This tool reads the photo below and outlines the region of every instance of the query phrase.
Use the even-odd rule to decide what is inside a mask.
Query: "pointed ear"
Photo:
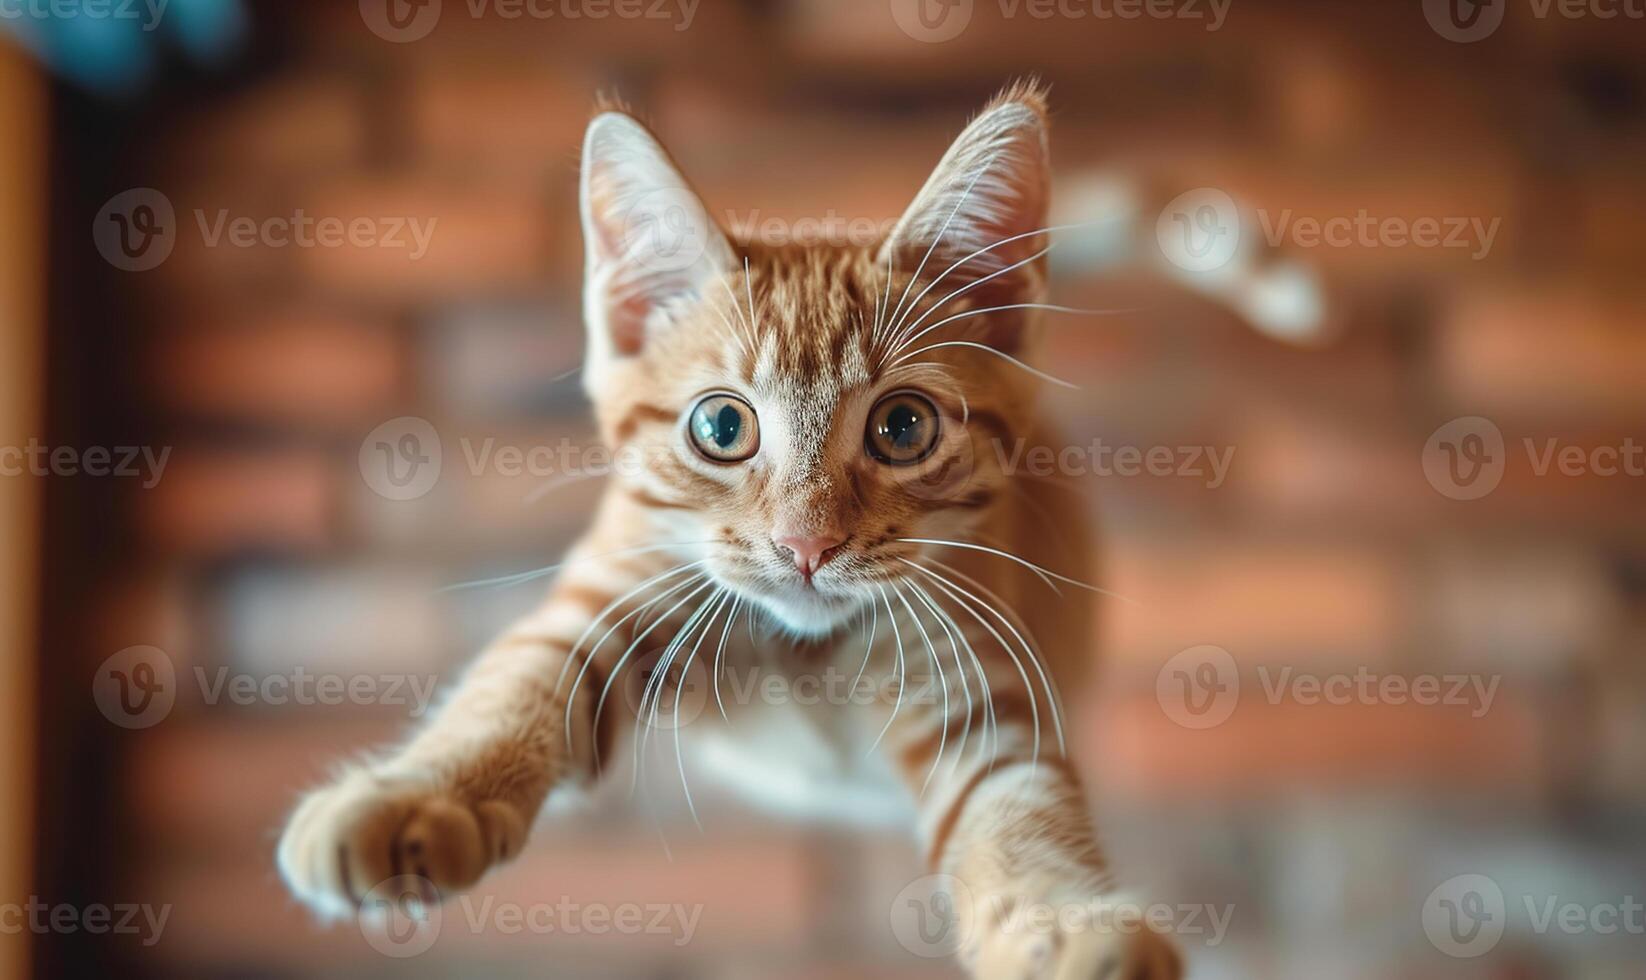
[[[1047,123],[1044,91],[1030,83],[1013,87],[998,97],[959,135],[889,237],[879,258],[884,262],[888,257],[911,275],[931,249],[924,272],[935,276],[963,259],[968,259],[944,283],[965,284],[1023,260],[1044,247],[1044,234],[1030,234],[1045,228],[1049,199],[1049,164],[1046,139]],[[969,259],[973,252],[1014,237],[1026,235]]]
[[[580,202],[586,257],[584,298],[589,337],[587,372],[594,377],[609,360],[638,354],[647,339],[703,293],[704,286],[733,267],[732,251],[725,237],[656,138],[634,118],[619,112],[604,112],[592,120],[585,138],[582,160]]]

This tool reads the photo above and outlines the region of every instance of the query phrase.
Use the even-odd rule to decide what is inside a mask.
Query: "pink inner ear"
[[[614,352],[620,356],[632,356],[639,353],[644,345],[646,320],[652,306],[643,295],[631,293],[626,297],[607,302],[607,326]]]

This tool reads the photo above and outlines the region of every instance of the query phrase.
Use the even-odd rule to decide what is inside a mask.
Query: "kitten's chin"
[[[862,603],[862,599],[856,596],[821,592],[808,587],[762,593],[753,597],[782,627],[796,634],[811,638],[821,637],[833,632],[855,615]]]

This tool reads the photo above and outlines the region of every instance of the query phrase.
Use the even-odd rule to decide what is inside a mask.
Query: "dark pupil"
[[[918,430],[922,420],[919,413],[907,404],[900,404],[893,407],[886,418],[885,431],[894,446],[901,450],[911,448],[917,441],[919,434]]]
[[[730,446],[737,440],[741,425],[741,415],[732,405],[723,405],[712,421],[706,419],[704,427],[705,435],[712,439],[719,448],[724,449]]]

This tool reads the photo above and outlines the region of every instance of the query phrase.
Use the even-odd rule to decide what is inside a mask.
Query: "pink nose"
[[[774,536],[773,540],[777,545],[791,553],[798,569],[809,579],[822,565],[835,556],[839,545],[843,543],[844,538],[839,536]]]

